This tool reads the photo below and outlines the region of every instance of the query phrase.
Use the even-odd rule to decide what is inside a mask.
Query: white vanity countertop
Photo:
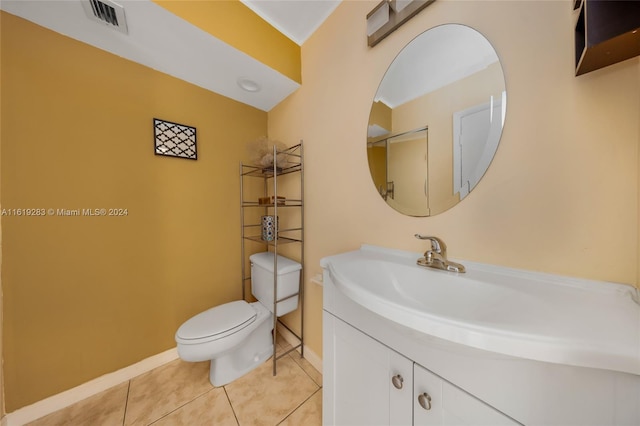
[[[323,258],[320,265],[328,271],[337,288],[354,301],[381,316],[420,332],[471,347],[523,358],[563,364],[612,370],[640,375],[640,306],[631,299],[634,289],[627,285],[587,280],[513,269],[460,260],[468,272],[461,274],[417,266],[416,261],[421,254],[364,245],[359,250]]]

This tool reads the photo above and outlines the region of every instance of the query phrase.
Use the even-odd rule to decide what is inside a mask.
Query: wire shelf
[[[303,338],[304,322],[304,278],[305,274],[304,257],[304,186],[303,149],[302,142],[284,150],[273,149],[273,157],[279,160],[277,165],[264,167],[240,163],[240,199],[241,221],[241,238],[242,298],[246,297],[246,286],[250,279],[250,274],[247,268],[245,242],[251,241],[267,246],[266,250],[274,254],[274,299],[273,310],[274,332],[278,323],[291,333],[300,342],[292,350],[298,349],[302,358],[304,354],[304,342]],[[294,297],[277,298],[277,258],[280,245],[299,243],[301,269],[300,273],[298,300],[300,312],[300,334],[296,333],[277,317],[278,302]],[[286,229],[278,229],[274,236],[276,240],[268,241],[263,240],[260,231],[263,224],[245,223],[245,212],[251,211],[251,222],[256,221],[255,216],[259,213],[254,207],[263,208],[267,211],[281,215],[279,209],[283,208],[282,215],[287,216],[293,220],[299,220],[299,226]],[[261,204],[259,201],[247,200],[244,190],[244,177],[255,177],[263,179],[264,187],[262,191],[264,198],[268,197],[272,200],[279,200],[274,203]],[[288,199],[279,195],[279,177],[293,173],[299,173],[299,199]],[[276,375],[276,360],[281,357],[276,355],[277,333],[273,334],[273,375]],[[291,206],[300,208],[300,214],[295,213],[289,214]],[[287,190],[290,184],[294,186],[293,190],[295,195],[295,182],[286,178]]]
[[[304,240],[300,239],[292,238],[279,236],[276,240],[269,241],[263,240],[261,236],[244,236],[244,239],[272,246],[283,244],[287,244],[301,242]],[[279,232],[284,232],[283,230]]]

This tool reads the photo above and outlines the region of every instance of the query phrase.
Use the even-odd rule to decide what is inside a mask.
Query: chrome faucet
[[[415,234],[415,237],[422,240],[430,240],[431,248],[424,253],[424,257],[417,259],[417,265],[438,269],[461,273],[465,273],[465,267],[458,263],[447,260],[446,245],[440,238],[433,236],[424,236],[419,234]]]

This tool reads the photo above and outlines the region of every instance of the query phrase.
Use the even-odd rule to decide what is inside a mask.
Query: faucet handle
[[[415,237],[422,240],[429,240],[431,243],[431,247],[433,251],[442,255],[446,258],[446,244],[440,238],[433,236],[426,236],[419,234],[414,234]]]

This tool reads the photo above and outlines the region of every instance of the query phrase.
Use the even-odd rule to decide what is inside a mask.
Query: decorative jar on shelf
[[[262,240],[267,241],[274,241],[277,231],[277,226],[278,220],[277,216],[269,215],[264,215],[261,217],[262,227]]]

